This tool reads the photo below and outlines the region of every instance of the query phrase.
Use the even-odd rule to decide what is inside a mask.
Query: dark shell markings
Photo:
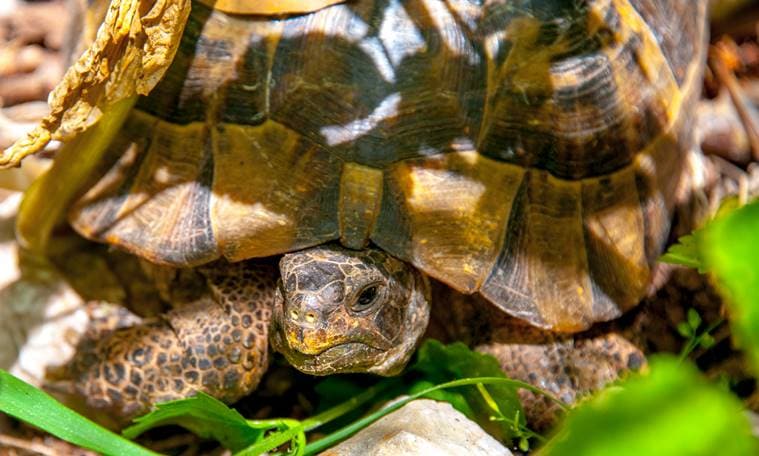
[[[69,218],[77,230],[91,239],[111,243],[161,265],[196,266],[224,257],[232,261],[277,255],[337,240],[350,249],[374,245],[463,293],[477,292],[507,312],[540,327],[572,332],[614,318],[636,304],[646,290],[651,266],[667,237],[672,201],[678,188],[683,151],[690,147],[690,116],[701,76],[705,36],[705,1],[614,0],[572,1],[361,0],[334,5],[312,13],[277,18],[226,14],[195,2],[177,56],[163,80],[149,96],[142,98],[108,151],[92,187],[74,207]]]

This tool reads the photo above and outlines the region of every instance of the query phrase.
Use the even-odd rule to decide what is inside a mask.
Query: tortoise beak
[[[344,337],[338,337],[323,330],[315,330],[292,324],[286,324],[284,333],[287,344],[294,350],[306,355],[318,355],[330,348],[345,342]]]

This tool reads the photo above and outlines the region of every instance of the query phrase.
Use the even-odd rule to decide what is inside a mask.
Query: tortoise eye
[[[376,300],[379,293],[379,285],[371,285],[362,290],[355,302],[353,306],[353,310],[360,311],[365,309],[373,304]]]

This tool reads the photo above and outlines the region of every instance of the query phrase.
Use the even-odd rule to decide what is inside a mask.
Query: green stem
[[[398,381],[381,382],[368,388],[363,392],[336,406],[303,421],[298,425],[284,431],[278,432],[255,444],[235,454],[235,456],[243,456],[258,455],[270,451],[291,440],[301,434],[314,429],[343,415],[353,410],[370,401],[393,386],[397,385]]]
[[[338,405],[312,417],[305,419],[302,423],[306,431],[310,431],[343,415],[361,406],[392,387],[399,385],[401,383],[396,379],[392,379],[395,381],[382,381],[368,388],[363,392]]]
[[[701,341],[705,335],[710,335],[712,331],[724,322],[724,319],[720,318],[709,326],[704,331],[700,332],[698,336],[690,338],[687,343],[682,349],[678,359],[680,363],[685,360],[701,342]]]
[[[437,390],[455,387],[482,384],[499,384],[508,385],[525,389],[538,394],[544,395],[559,405],[565,412],[569,408],[562,402],[546,392],[527,383],[516,380],[493,377],[479,377],[457,380],[448,382],[431,387],[411,395],[369,415],[321,439],[307,445],[304,452],[305,456],[317,453],[332,446],[338,442],[350,436],[361,429],[388,414],[403,407],[410,402]]]
[[[543,436],[536,433],[519,422],[519,410],[514,419],[505,416],[501,411],[497,403],[487,390],[483,384],[479,383],[476,386],[482,397],[487,404],[494,412],[498,416],[494,417],[491,417],[491,420],[507,422],[515,432],[517,437],[536,438],[540,440],[541,442],[545,440]]]

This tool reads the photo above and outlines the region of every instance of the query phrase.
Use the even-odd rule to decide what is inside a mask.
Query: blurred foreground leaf
[[[129,456],[145,456],[157,454],[125,439],[98,425],[64,406],[47,394],[0,369],[0,411],[36,426],[70,443],[108,455]]]
[[[665,263],[676,264],[697,269],[702,273],[705,272],[702,260],[698,248],[696,238],[696,233],[680,237],[676,243],[670,246],[666,253],[659,259]]]
[[[539,452],[540,456],[573,455],[593,456],[610,455],[620,456],[659,455],[759,455],[759,446],[751,433],[750,424],[741,404],[736,398],[705,380],[691,364],[683,363],[672,357],[653,357],[650,362],[650,374],[633,376],[618,387],[608,388],[593,398],[579,405],[568,414],[555,435]]]
[[[729,308],[731,325],[739,341],[751,356],[755,372],[759,372],[759,200],[718,218],[710,223],[697,234],[698,248],[707,270],[714,275]]]

